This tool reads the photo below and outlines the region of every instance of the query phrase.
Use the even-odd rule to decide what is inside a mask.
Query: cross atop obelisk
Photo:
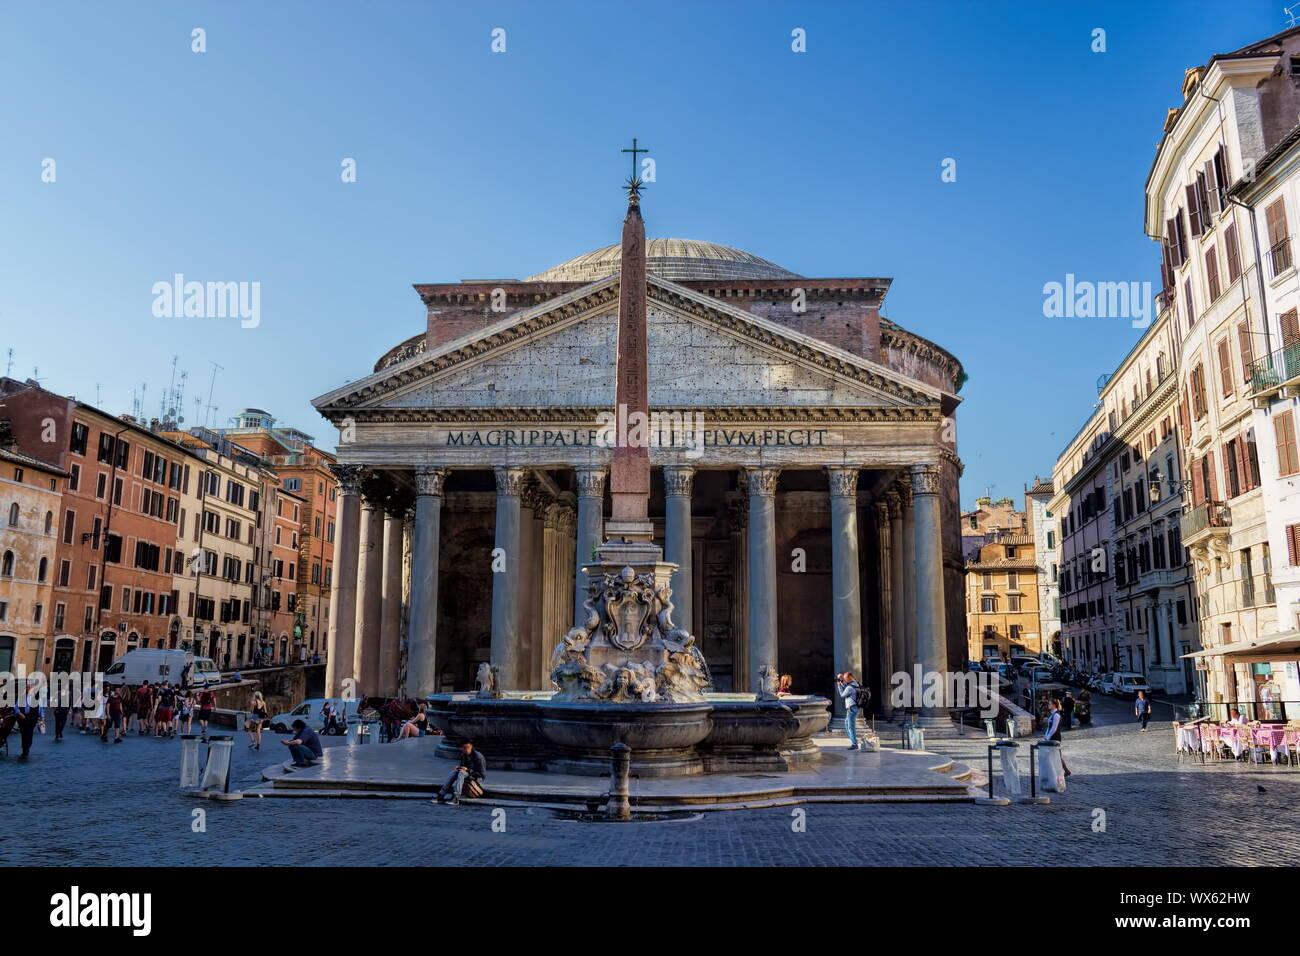
[[[636,173],[636,154],[647,150],[638,149],[634,138],[632,149],[622,151],[632,153],[632,176],[628,182],[628,206],[622,233],[616,371],[615,414],[618,425],[616,446],[610,472],[611,518],[606,529],[610,538],[649,541],[653,539],[653,527],[647,514],[650,489],[648,375],[648,338],[645,242],[645,231],[639,205],[641,182]],[[628,422],[638,422],[638,416],[644,427],[629,427]]]

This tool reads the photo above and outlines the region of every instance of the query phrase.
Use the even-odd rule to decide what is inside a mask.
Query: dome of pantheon
[[[711,242],[671,238],[651,238],[646,243],[647,271],[669,281],[722,279],[782,279],[802,277],[767,260],[739,249]],[[524,280],[532,282],[594,281],[619,272],[620,245],[614,244],[568,260]]]

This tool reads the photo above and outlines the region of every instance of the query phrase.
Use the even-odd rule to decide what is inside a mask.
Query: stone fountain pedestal
[[[706,695],[712,681],[694,636],[672,622],[671,577],[677,566],[662,560],[662,552],[649,538],[648,525],[610,522],[610,533],[625,532],[598,548],[599,561],[582,569],[588,576],[587,619],[563,636],[552,661],[552,691],[498,690],[490,664],[482,669],[480,694],[439,694],[430,697],[430,719],[445,734],[437,755],[456,760],[460,743],[471,740],[495,768],[602,777],[609,773],[611,747],[621,743],[629,747],[631,774],[645,779],[749,770],[786,771],[817,761],[821,754],[811,737],[829,723],[829,701],[814,697],[769,699],[773,695]]]

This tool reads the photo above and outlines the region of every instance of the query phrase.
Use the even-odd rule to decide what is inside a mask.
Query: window
[[[1206,251],[1204,258],[1210,303],[1218,299],[1221,293],[1218,263],[1215,245],[1211,245]]]
[[[71,432],[70,451],[75,454],[84,455],[86,452],[88,436],[88,426],[82,423],[73,422]]]
[[[996,597],[985,597],[981,599],[981,611],[987,613],[996,612]]]
[[[1190,381],[1193,415],[1196,420],[1203,418],[1208,412],[1204,376],[1204,368],[1202,364],[1198,364],[1192,369]]]
[[[1240,256],[1236,232],[1235,224],[1229,224],[1224,231],[1225,256],[1228,270],[1228,280],[1230,285],[1238,279],[1241,273]]]
[[[1293,411],[1288,411],[1277,416],[1274,420],[1274,425],[1280,477],[1300,473],[1300,456],[1297,451],[1297,440],[1295,428]]]
[[[1300,524],[1293,524],[1285,527],[1285,536],[1288,554],[1288,563],[1293,567],[1300,566]]]
[[[0,576],[12,577],[14,573],[15,557],[13,550],[6,550],[0,560]]]
[[[15,502],[10,505],[8,516],[8,523],[10,527],[16,527],[19,522],[20,509],[18,503]]]
[[[65,588],[69,586],[71,563],[68,559],[63,559],[60,563],[60,567],[58,581],[58,586]]]
[[[64,518],[63,544],[72,544],[73,540],[75,525],[75,512],[71,511],[66,511]]]
[[[1238,336],[1243,382],[1248,384],[1251,380],[1251,367],[1253,360],[1253,352],[1250,333],[1245,321],[1238,325]]]
[[[1222,395],[1225,399],[1232,395],[1234,390],[1233,376],[1231,370],[1231,359],[1229,341],[1225,337],[1217,345],[1217,351],[1219,363],[1219,372]]]
[[[1194,304],[1192,296],[1192,287],[1191,280],[1187,279],[1184,283],[1185,306],[1187,319],[1187,324],[1189,332],[1194,325],[1196,320],[1196,316]]]
[[[1008,610],[1011,612],[1019,612],[1021,609],[1021,597],[1018,595],[1010,595],[1008,598]]]
[[[1282,314],[1279,319],[1282,342],[1284,349],[1300,342],[1300,320],[1296,309],[1292,309]]]
[[[39,562],[37,579],[38,583],[44,583],[48,572],[48,558],[42,557]]]
[[[1292,259],[1284,198],[1280,198],[1265,209],[1269,245],[1268,256],[1271,266],[1271,276],[1277,276],[1291,267]]]

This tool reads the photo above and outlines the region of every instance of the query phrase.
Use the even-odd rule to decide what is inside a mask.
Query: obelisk
[[[650,488],[648,370],[648,337],[646,277],[645,230],[639,204],[640,180],[634,176],[628,183],[628,206],[622,233],[617,344],[615,409],[617,439],[610,470],[611,518],[606,526],[607,539],[650,542],[653,538],[653,527],[648,514]]]

